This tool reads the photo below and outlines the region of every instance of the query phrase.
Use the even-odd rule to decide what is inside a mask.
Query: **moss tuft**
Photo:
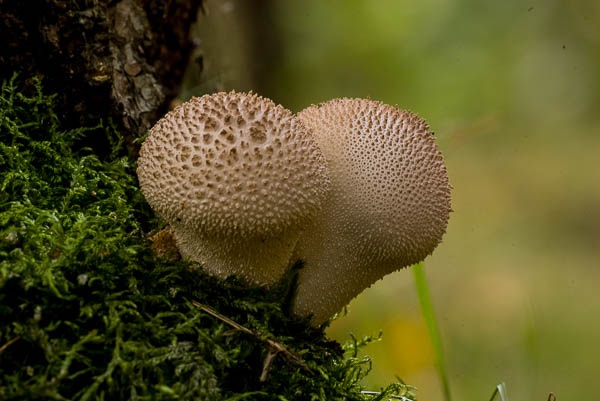
[[[270,292],[257,288],[246,288],[238,279],[218,280],[204,274],[197,266],[155,257],[145,232],[158,225],[137,187],[134,162],[120,155],[121,138],[109,124],[64,131],[54,109],[53,97],[45,94],[37,82],[34,93],[24,94],[18,90],[18,78],[3,84],[0,99],[0,399],[5,400],[117,400],[124,399],[147,400],[242,400],[343,400],[383,399],[391,393],[412,396],[410,387],[394,383],[379,398],[361,394],[360,380],[369,372],[370,360],[357,357],[356,349],[369,339],[341,347],[304,323],[288,318],[285,312],[286,284]],[[265,382],[259,381],[267,353],[264,339],[274,340],[298,355],[311,371],[277,356]],[[192,305],[194,301],[204,304],[247,328],[261,333],[261,338],[233,330],[229,325]],[[94,135],[102,135],[114,145],[112,154],[102,158],[86,145]]]

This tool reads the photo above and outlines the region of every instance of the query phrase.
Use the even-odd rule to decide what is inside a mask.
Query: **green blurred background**
[[[506,381],[510,400],[545,400],[551,390],[561,400],[590,400],[600,398],[600,90],[600,0],[493,1],[469,0],[319,0],[258,2],[207,0],[196,31],[203,68],[191,69],[183,97],[224,89],[253,90],[297,111],[309,105],[337,97],[369,97],[415,111],[430,123],[446,160],[453,191],[453,212],[444,241],[424,263],[446,353],[451,389],[455,400],[487,400],[498,383]],[[424,321],[421,316],[412,274],[405,270],[386,277],[352,302],[347,316],[333,323],[327,334],[343,342],[354,336],[383,333],[383,340],[368,347],[365,352],[373,357],[374,367],[366,385],[374,390],[398,377],[418,387],[420,400],[442,400],[442,394]],[[211,84],[193,85],[201,77],[213,78]]]

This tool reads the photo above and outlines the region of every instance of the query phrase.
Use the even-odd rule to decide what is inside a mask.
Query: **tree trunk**
[[[130,152],[135,155],[136,149],[133,140],[146,132],[167,109],[170,101],[177,93],[192,47],[189,30],[196,17],[201,0],[119,0],[109,1],[87,0],[78,1],[60,0],[0,0],[0,80],[8,79],[16,72],[27,78],[36,76],[42,79],[45,90],[57,93],[60,118],[65,124],[73,127],[95,125],[98,120],[111,121],[124,136]]]

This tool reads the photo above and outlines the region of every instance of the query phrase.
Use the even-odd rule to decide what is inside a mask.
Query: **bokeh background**
[[[297,111],[311,104],[337,97],[369,97],[416,112],[430,123],[445,158],[453,190],[453,213],[443,242],[424,263],[444,345],[451,390],[455,400],[488,400],[497,383],[506,382],[510,400],[545,400],[552,390],[560,400],[591,400],[600,398],[600,2],[596,0],[418,0],[373,0],[235,1],[207,0],[195,32],[199,46],[182,97],[226,89],[253,90]],[[374,369],[365,384],[374,390],[398,377],[418,387],[420,400],[442,400],[442,394],[426,329],[422,319],[411,272],[405,270],[386,277],[352,302],[347,316],[333,323],[327,334],[341,341],[383,331],[383,339],[364,350],[374,359]],[[210,84],[195,84],[208,76]]]

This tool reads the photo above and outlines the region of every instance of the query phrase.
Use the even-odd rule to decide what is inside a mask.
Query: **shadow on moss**
[[[369,340],[352,343],[343,348],[303,322],[291,319],[283,312],[288,282],[269,292],[260,288],[246,288],[238,279],[219,280],[204,274],[200,268],[184,262],[170,263],[152,254],[145,233],[158,225],[137,187],[134,162],[121,155],[120,135],[106,122],[91,127],[64,131],[53,109],[53,97],[44,94],[38,82],[33,93],[25,94],[18,91],[18,78],[2,84],[0,119],[0,400],[52,399],[56,400],[129,399],[145,400],[296,399],[341,400],[384,399],[393,392],[412,396],[410,387],[394,383],[376,398],[361,393],[360,380],[369,372],[370,360],[357,358],[356,349]],[[259,380],[267,352],[263,341],[236,330],[195,307],[191,301],[201,302],[247,328],[260,332],[264,338],[274,339],[300,356],[313,373],[277,357],[265,383]],[[100,157],[86,145],[86,139],[101,134],[113,144],[112,154]]]

